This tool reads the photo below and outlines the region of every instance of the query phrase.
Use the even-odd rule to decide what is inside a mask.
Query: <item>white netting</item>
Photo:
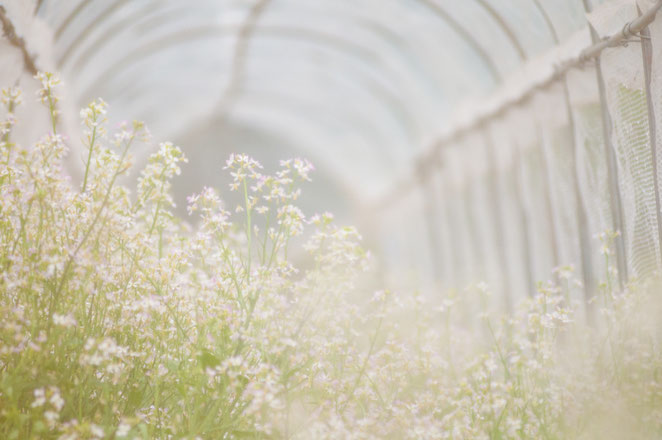
[[[594,267],[594,272],[598,279],[604,279],[606,275],[605,258],[601,255],[600,248],[602,243],[598,235],[614,229],[611,213],[611,201],[609,191],[608,171],[603,132],[602,114],[596,72],[594,68],[568,72],[567,81],[575,131],[577,170],[582,200],[586,209],[588,233],[591,245],[590,253]]]
[[[561,265],[573,265],[579,274],[582,269],[581,263],[578,218],[577,213],[577,202],[574,179],[574,148],[573,137],[569,123],[565,95],[562,84],[557,84],[537,97],[534,108],[556,109],[555,118],[538,118],[544,157],[548,168],[550,187],[550,199],[553,210],[553,218],[558,247],[558,258]]]
[[[651,79],[651,84],[652,100],[655,118],[656,136],[657,168],[657,179],[658,187],[662,181],[662,73],[662,20],[659,18],[649,25],[652,49],[652,59],[651,68],[652,72]],[[640,6],[642,10],[648,10],[653,2],[652,0],[639,0]]]
[[[539,140],[539,129],[531,111],[527,108],[520,108],[509,112],[510,130],[517,149],[519,169],[521,202],[527,224],[528,240],[531,272],[531,280],[535,282],[549,279],[555,264],[554,259],[550,217],[552,213],[549,201],[551,196],[548,191],[543,167],[544,161],[542,146]]]
[[[625,241],[629,267],[634,276],[643,276],[655,270],[658,264],[657,219],[655,203],[653,171],[646,96],[644,88],[643,65],[641,47],[636,43],[629,46],[605,50],[602,57],[602,68],[604,73],[608,106],[612,117],[614,141],[619,168],[619,177],[623,203],[625,228]]]
[[[509,286],[516,297],[531,289],[533,282],[548,279],[556,265],[573,265],[577,279],[604,280],[607,275],[606,261],[599,235],[614,228],[603,116],[595,66],[588,65],[580,70],[572,70],[560,81],[536,93],[533,98],[487,123],[487,145],[478,128],[448,149],[441,172],[446,183],[446,206],[450,209],[447,233],[456,250],[445,258],[455,258],[458,282],[485,278],[495,285]],[[653,170],[641,44],[631,41],[624,46],[605,50],[601,61],[606,87],[606,103],[611,119],[607,128],[611,132],[618,173],[616,188],[623,204],[625,253],[630,274],[643,277],[659,265]],[[631,0],[618,0],[605,4],[589,18],[602,37],[622,29],[625,22],[636,17],[635,3]],[[653,72],[662,71],[662,26],[658,20],[651,27],[653,51]],[[653,75],[652,90],[656,121],[662,127],[662,87],[660,75]],[[491,146],[495,162],[493,171],[479,152]],[[500,212],[504,240],[500,245],[494,218]],[[499,209],[489,202],[495,185]],[[502,258],[509,262],[506,272],[495,262]],[[496,184],[490,180],[491,173],[496,173]],[[657,133],[658,145],[662,143],[660,129]]]
[[[581,69],[571,70],[560,80],[534,94],[531,98],[482,124],[442,151],[442,164],[435,185],[439,185],[441,202],[437,215],[445,223],[438,237],[451,286],[462,287],[471,281],[486,280],[496,292],[509,288],[509,298],[513,301],[531,291],[535,282],[549,279],[557,265],[572,265],[575,269],[575,279],[592,282],[605,280],[608,275],[607,256],[602,248],[601,234],[614,228],[614,199],[622,201],[624,254],[629,274],[640,277],[652,273],[660,265],[655,194],[655,179],[650,141],[649,112],[644,77],[644,62],[641,43],[631,38],[623,46],[607,49],[601,58],[606,94],[603,108],[595,65],[588,63]],[[604,4],[589,18],[602,38],[622,30],[625,23],[638,15],[634,0],[615,0]],[[656,127],[662,127],[662,76],[658,74],[662,69],[662,20],[657,20],[650,26],[652,50],[652,100]],[[608,154],[615,154],[617,169],[613,181],[609,181]],[[639,0],[642,11],[651,6],[651,0]],[[662,130],[656,130],[656,146],[662,145]],[[604,136],[604,127],[611,136],[613,151]],[[617,265],[610,252],[611,264]],[[610,118],[604,119],[604,109]]]

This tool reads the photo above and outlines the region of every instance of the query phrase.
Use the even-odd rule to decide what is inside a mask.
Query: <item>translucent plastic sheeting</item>
[[[489,109],[509,100],[550,73],[557,60],[577,54],[590,43],[582,0],[354,0],[272,0],[255,16],[257,2],[197,0],[193,2],[118,0],[44,2],[40,13],[55,30],[55,58],[73,85],[80,103],[100,94],[109,99],[116,115],[148,119],[159,137],[173,137],[185,146],[188,139],[205,148],[241,150],[247,141],[239,136],[221,145],[213,143],[225,124],[261,134],[270,157],[284,150],[311,158],[338,190],[333,193],[359,204],[384,192],[397,178],[411,171],[415,160],[459,114],[458,103],[479,99]],[[437,170],[429,173],[426,183],[385,213],[384,246],[394,267],[420,268],[423,278],[458,288],[481,279],[515,299],[533,291],[535,282],[549,279],[556,265],[573,265],[578,279],[584,270],[603,276],[606,270],[596,235],[613,227],[601,109],[595,69],[588,64],[583,71],[571,71],[559,82],[444,147]],[[618,190],[623,202],[627,264],[634,275],[643,277],[659,264],[653,169],[641,45],[632,40],[627,47],[607,49],[601,58],[618,172]],[[588,16],[601,38],[623,31],[624,24],[637,16],[636,0],[587,1],[596,10]],[[653,72],[661,70],[660,19],[652,24]],[[653,75],[652,93],[655,122],[662,118],[659,76]],[[580,234],[589,248],[591,266],[583,269]],[[638,0],[641,10],[649,9],[653,0]],[[580,225],[579,207],[586,211],[586,224]]]
[[[496,219],[499,211],[494,209],[497,205],[493,199],[495,193],[492,187],[493,178],[487,141],[482,131],[468,135],[460,144],[464,155],[464,165],[469,173],[467,184],[467,201],[469,205],[469,213],[471,217],[468,221],[475,236],[471,244],[477,251],[477,260],[473,262],[473,280],[486,282],[491,292],[496,293],[494,300],[497,307],[503,306],[502,300],[505,286],[503,270],[504,266],[500,253],[499,246],[504,245],[498,241],[502,227],[500,219]]]
[[[539,94],[532,102],[532,112],[535,116],[534,122],[538,131],[538,146],[541,150],[542,167],[538,171],[545,176],[548,201],[552,213],[549,217],[547,239],[549,248],[548,253],[552,267],[565,266],[574,268],[574,277],[580,280],[583,271],[580,253],[577,195],[575,191],[575,144],[568,118],[567,105],[564,84],[560,83]],[[544,279],[549,279],[552,274],[548,272]]]
[[[491,229],[493,221],[490,217],[489,188],[486,184],[488,177],[489,162],[485,152],[485,146],[479,132],[465,138],[458,146],[463,152],[464,160],[464,166],[467,170],[467,176],[464,193],[466,198],[467,220],[473,235],[473,247],[476,251],[474,265],[475,281],[494,281],[491,276],[494,272],[490,270],[490,263],[494,261],[494,247],[492,241],[493,234]],[[493,289],[499,286],[493,282],[489,284]]]
[[[561,265],[574,267],[576,277],[580,278],[583,270],[580,253],[580,231],[578,223],[577,204],[574,183],[573,134],[567,125],[547,129],[549,138],[547,147],[548,151],[548,159],[551,163],[550,171],[553,188],[553,196],[556,201],[555,218],[558,230],[560,261]]]
[[[609,231],[613,231],[614,225],[611,213],[611,199],[609,191],[609,185],[602,116],[596,73],[594,67],[570,72],[567,76],[567,81],[575,131],[576,153],[578,176],[582,200],[586,208],[588,223],[588,233],[590,237],[591,247],[590,252],[593,257],[594,271],[598,280],[605,281],[608,276],[606,264],[606,258],[611,257],[611,264],[615,266],[615,260],[612,256],[606,255],[601,246],[608,244],[605,237],[601,239],[599,235]],[[613,247],[608,250],[613,253]]]
[[[424,223],[427,247],[427,251],[429,256],[429,261],[428,265],[430,282],[436,287],[441,286],[444,278],[444,273],[442,249],[443,244],[441,230],[441,222],[442,216],[440,207],[439,190],[439,186],[435,175],[426,173],[424,181],[421,183],[422,197],[422,212]]]
[[[356,163],[363,164],[391,156],[391,164],[375,174],[355,166],[343,176],[371,195],[405,164],[446,110],[447,102],[460,99],[460,95],[479,91],[492,82],[480,78],[480,60],[471,61],[472,52],[460,38],[421,2],[381,2],[378,9],[372,2],[309,2],[280,0],[269,3],[252,36],[240,87],[243,107],[252,106],[251,117],[257,112],[292,112],[302,124],[316,124],[318,137],[327,140],[326,149],[341,154],[346,141],[336,135],[368,139],[360,145],[362,151],[372,152],[371,158],[357,158]],[[72,2],[70,7],[46,7],[43,13],[52,19],[58,38],[58,57],[65,71],[80,83],[79,100],[83,102],[97,95],[107,96],[112,104],[119,104],[118,114],[135,110],[153,120],[164,118],[154,131],[165,138],[183,132],[201,113],[214,114],[214,106],[228,85],[237,33],[246,18],[249,4],[245,2],[145,3],[125,1],[103,5],[99,2],[90,2],[72,19],[67,18],[82,3]],[[454,72],[447,67],[460,60],[468,60],[470,69]],[[437,47],[434,41],[452,41],[439,56],[428,56]],[[161,114],[175,102],[180,110],[175,117]],[[452,83],[454,87],[443,90],[444,83]],[[349,144],[346,150],[357,151],[356,146]],[[343,169],[353,165],[346,161]]]
[[[523,267],[527,291],[530,295],[535,294],[537,282],[549,279],[553,267],[550,243],[550,234],[548,217],[544,214],[549,212],[547,205],[547,195],[542,153],[536,122],[531,111],[520,108],[516,108],[509,111],[505,119],[509,135],[508,140],[512,144],[513,166],[513,173],[516,184],[516,194],[521,220],[522,250],[525,262]]]
[[[402,235],[399,231],[398,227],[401,223],[400,208],[397,204],[394,204],[383,211],[382,216],[377,225],[379,231],[377,239],[378,239],[382,265],[381,272],[386,282],[396,283],[396,280],[390,279],[390,275],[396,272],[400,265],[400,257],[405,245]]]
[[[432,237],[427,226],[427,221],[425,216],[428,214],[427,208],[431,202],[428,198],[428,195],[422,187],[412,193],[408,201],[410,216],[406,221],[404,229],[408,231],[406,234],[412,246],[412,256],[411,260],[414,265],[411,270],[420,276],[420,281],[418,284],[426,291],[433,291],[435,278],[434,273],[433,260],[431,250],[430,241]]]
[[[528,263],[527,256],[527,236],[523,222],[523,209],[520,197],[520,179],[517,161],[518,148],[513,139],[512,133],[509,129],[508,121],[503,119],[493,121],[489,126],[487,133],[491,140],[495,155],[495,166],[497,177],[496,183],[501,210],[502,222],[504,229],[504,253],[508,262],[507,273],[510,291],[506,293],[511,303],[526,296],[529,292],[527,268]]]
[[[449,244],[452,250],[453,265],[454,269],[453,283],[455,288],[464,288],[470,283],[476,281],[480,273],[475,273],[478,267],[478,262],[480,257],[477,242],[479,238],[476,233],[475,220],[472,216],[469,183],[469,178],[465,154],[460,145],[454,145],[446,149],[441,156],[443,178],[443,202],[447,207],[447,214],[449,218],[449,225],[452,232],[452,240]]]
[[[508,256],[518,252],[511,247],[513,241],[507,238],[501,244],[497,240],[497,226],[500,222],[494,217],[500,214],[493,211],[493,177],[490,173],[490,164],[488,159],[486,139],[481,133],[474,133],[461,140],[456,144],[447,147],[442,154],[443,172],[446,177],[446,204],[449,208],[449,238],[452,243],[453,253],[446,258],[452,258],[455,269],[456,276],[453,280],[455,288],[464,288],[471,284],[485,280],[492,292],[497,292],[499,302],[503,299],[504,276],[517,276],[513,274],[504,274],[498,246],[506,246]],[[498,151],[499,161],[503,161],[502,151]],[[507,177],[499,173],[499,183]],[[500,205],[502,193],[500,185],[498,193]],[[513,220],[507,217],[506,223]]]
[[[585,10],[584,11],[583,1],[569,0],[538,0],[537,2],[543,9],[549,17],[552,24],[560,41],[564,40],[586,25]],[[589,0],[589,3],[596,4],[606,0]],[[523,19],[527,18],[522,14],[518,14]],[[535,5],[536,1],[527,2]],[[513,11],[514,15],[518,11]],[[532,17],[536,13],[531,13]],[[533,27],[533,22],[529,26]]]
[[[387,187],[393,176],[405,173],[413,155],[428,145],[454,103],[484,94],[525,60],[549,48],[554,42],[544,24],[550,19],[558,35],[565,36],[583,26],[583,17],[577,1],[472,0],[458,3],[447,0],[387,0],[335,1],[271,0],[257,19],[238,78],[233,76],[237,37],[256,2],[199,0],[192,2],[115,0],[110,2],[65,0],[57,2],[45,1],[40,13],[55,29],[56,57],[65,74],[76,84],[79,104],[99,95],[106,97],[120,116],[145,118],[159,137],[184,138],[204,115],[213,118],[228,87],[238,87],[238,97],[229,117],[240,125],[255,124],[260,131],[272,130],[282,120],[271,113],[289,113],[292,125],[280,126],[279,133],[292,132],[292,144],[301,145],[295,124],[310,124],[323,146],[303,146],[304,153],[320,160],[364,196],[374,196]],[[327,164],[327,156],[311,150],[328,150],[345,157],[344,151],[366,151],[369,156],[356,158],[353,164]],[[372,170],[363,168],[366,163],[376,163]]]
[[[549,280],[555,265],[551,229],[552,225],[550,221],[552,214],[549,204],[550,196],[545,178],[544,161],[543,151],[540,144],[536,143],[520,149],[521,173],[522,184],[521,186],[525,216],[528,223],[529,241],[532,275],[532,282]]]
[[[388,228],[383,229],[381,252],[385,255],[385,263],[389,274],[394,277],[388,280],[390,285],[399,288],[410,288],[414,285],[429,291],[434,287],[434,273],[435,269],[432,264],[429,236],[425,216],[425,194],[421,187],[416,191],[412,191],[408,196],[403,198],[386,213],[386,222]]]
[[[433,219],[434,223],[428,227],[436,228],[436,233],[430,237],[430,246],[436,246],[437,250],[434,256],[437,260],[433,261],[433,274],[435,281],[439,283],[441,287],[449,288],[453,286],[453,276],[455,272],[456,263],[454,255],[452,231],[449,224],[450,218],[450,212],[447,198],[445,194],[444,174],[440,171],[439,164],[428,171],[426,183],[428,196],[430,199],[434,215]]]

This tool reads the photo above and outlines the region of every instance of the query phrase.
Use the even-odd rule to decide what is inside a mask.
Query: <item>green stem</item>
[[[367,365],[373,353],[376,343],[377,338],[379,334],[383,320],[383,318],[380,318],[376,329],[373,335],[368,353],[365,358],[360,371],[354,383],[350,392],[341,409],[341,413],[352,399],[355,392],[367,368]]]
[[[508,367],[507,362],[504,356],[499,343],[493,330],[491,323],[489,319],[487,319],[487,325],[491,335],[494,341],[495,346],[501,362],[503,366],[506,380],[510,379],[510,372]]]
[[[80,250],[92,233],[96,225],[105,209],[110,197],[114,184],[122,169],[122,164],[133,140],[133,135],[128,141],[116,168],[103,199],[101,206],[97,212],[90,225],[79,243],[71,254],[65,265],[60,281],[51,298],[48,312],[47,335],[50,334],[54,309],[56,302],[63,290],[70,270],[77,255]]]
[[[49,87],[48,90],[48,94],[49,110],[53,133],[55,135],[57,134],[57,130],[56,125],[57,125],[56,116],[55,111],[56,113],[55,105],[52,98],[52,91]]]
[[[246,213],[246,232],[248,244],[247,267],[247,274],[246,272],[247,279],[250,283],[251,263],[251,258],[252,236],[252,229],[251,208],[248,193],[246,178],[244,178],[243,183],[244,197]]]
[[[85,192],[86,190],[90,166],[93,153],[94,145],[96,141],[96,136],[97,130],[96,126],[94,126],[91,137],[91,141],[89,145],[89,150],[85,170],[83,183],[81,192]]]

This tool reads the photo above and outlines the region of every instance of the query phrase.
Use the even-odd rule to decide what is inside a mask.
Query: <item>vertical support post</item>
[[[656,122],[652,91],[651,87],[652,77],[652,63],[653,51],[651,37],[649,28],[648,26],[640,32],[645,82],[645,90],[647,102],[651,154],[653,170],[653,180],[656,208],[656,217],[658,236],[658,251],[662,253],[662,230],[661,207],[662,205],[660,197],[658,169],[658,159],[656,126]],[[662,260],[662,255],[658,254],[658,269]],[[640,16],[642,11],[639,11]]]
[[[581,255],[583,269],[584,281],[586,289],[587,298],[593,288],[595,283],[593,275],[592,261],[590,259],[590,237],[587,237],[588,233],[588,227],[584,207],[579,190],[578,177],[576,163],[576,158],[577,150],[575,129],[572,114],[567,78],[562,78],[569,122],[573,139],[573,158],[575,158],[574,175],[576,195],[578,199],[578,221],[580,237]],[[549,16],[539,0],[534,0],[535,5],[543,17],[554,41],[558,44],[560,40],[557,32]],[[620,207],[620,193],[618,189],[618,181],[609,177],[610,183],[610,192],[612,199],[612,214],[615,206]],[[598,82],[603,86],[600,92],[603,114],[603,125],[606,126],[605,114],[606,108],[606,101],[604,97],[604,84],[601,80],[601,74],[600,72]],[[617,253],[625,262],[624,255],[624,247],[621,240],[620,250],[617,243]],[[583,0],[583,5],[586,13],[590,12],[591,8],[589,0]],[[616,195],[618,198],[618,204],[613,203],[614,195],[614,191],[612,187],[612,182],[616,183]],[[548,167],[544,167],[547,172],[550,196],[552,182]],[[615,159],[613,151],[607,152],[608,160],[611,155],[613,164],[615,164]],[[597,38],[594,31],[591,27],[593,42],[597,43]],[[560,259],[558,251],[558,246],[555,246],[555,253],[558,262]],[[614,175],[611,164],[607,170],[609,175]],[[626,274],[626,267],[622,272],[619,262],[619,274]],[[619,224],[621,226],[620,217],[618,216]],[[588,273],[586,268],[587,264],[589,265]],[[552,228],[555,232],[555,227],[553,223]],[[588,300],[585,305],[588,307]],[[551,198],[549,205],[551,207]]]
[[[612,217],[612,229],[620,234],[615,238],[615,250],[619,283],[622,290],[629,279],[627,261],[627,255],[625,245],[625,233],[624,217],[619,180],[618,165],[613,142],[612,127],[612,120],[607,103],[605,83],[601,65],[601,57],[599,56],[595,59],[596,78],[598,86],[600,103],[602,116],[602,124],[605,155],[607,163],[607,176],[609,188],[611,217]],[[592,42],[596,44],[599,40],[599,36],[593,27],[589,25],[591,33]],[[587,14],[591,9],[588,0],[584,0],[584,7]]]
[[[465,258],[466,254],[466,243],[462,242],[460,235],[460,226],[461,220],[458,216],[458,210],[455,205],[457,201],[455,200],[456,194],[453,194],[453,190],[447,183],[443,189],[443,194],[446,200],[446,206],[450,207],[446,210],[447,218],[449,222],[450,236],[451,241],[447,244],[451,248],[452,264],[450,265],[452,282],[453,287],[458,288],[465,281],[464,276],[466,269],[467,259]]]
[[[619,233],[615,240],[615,249],[619,282],[620,288],[623,289],[629,279],[627,260],[627,253],[625,245],[626,236],[624,216],[619,179],[619,173],[612,133],[612,119],[607,105],[605,84],[601,66],[600,58],[596,59],[596,74],[599,88],[602,117],[605,154],[607,161],[607,176],[609,184],[610,200],[610,204],[613,230]]]
[[[481,268],[481,271],[484,267],[484,261],[485,253],[480,244],[479,236],[475,218],[475,213],[471,205],[471,195],[474,182],[470,179],[465,184],[462,194],[462,203],[466,218],[466,222],[469,234],[469,240],[473,255],[477,259],[471,262],[473,268],[478,264]],[[474,282],[479,280],[470,280]],[[475,276],[479,275],[477,272]]]
[[[536,290],[533,261],[533,253],[531,249],[531,229],[529,223],[529,215],[527,211],[526,198],[524,192],[524,170],[522,158],[522,152],[520,146],[514,142],[515,147],[514,156],[514,178],[515,188],[520,217],[521,221],[523,241],[522,250],[524,258],[524,266],[526,270],[526,279],[528,295],[531,297],[535,296]]]
[[[582,195],[579,178],[578,159],[578,153],[580,146],[578,145],[576,127],[572,110],[567,78],[563,78],[562,84],[565,101],[569,127],[572,138],[572,150],[573,191],[575,194],[575,201],[579,234],[580,254],[584,287],[584,297],[587,321],[591,322],[593,318],[590,301],[592,297],[596,292],[596,286],[593,263],[591,253],[591,245],[586,208]]]
[[[553,265],[556,269],[561,263],[561,259],[559,247],[558,232],[557,230],[558,226],[556,221],[552,190],[554,187],[550,165],[552,163],[551,156],[547,142],[543,130],[538,126],[537,130],[539,134],[541,152],[542,156],[542,170],[545,189],[544,194],[546,212],[549,221],[550,233],[550,240],[552,248]]]
[[[496,242],[498,256],[502,274],[502,289],[504,297],[504,304],[506,312],[511,313],[513,308],[512,299],[512,285],[505,248],[506,244],[503,214],[499,188],[498,168],[494,151],[494,146],[486,127],[482,127],[482,131],[485,141],[486,153],[488,160],[489,177],[490,181],[490,193],[491,209],[493,216],[494,234]]]
[[[442,282],[441,272],[442,268],[441,245],[441,235],[439,232],[439,218],[436,206],[439,202],[431,173],[435,171],[435,163],[431,164],[423,164],[419,167],[420,179],[420,184],[424,194],[423,200],[424,206],[424,220],[426,225],[433,272],[433,278],[436,283]]]

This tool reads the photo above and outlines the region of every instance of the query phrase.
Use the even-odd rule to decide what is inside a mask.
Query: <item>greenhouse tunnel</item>
[[[248,153],[269,168],[288,157],[305,157],[317,167],[312,182],[305,188],[302,203],[306,212],[333,211],[340,222],[359,226],[367,247],[375,251],[384,277],[394,284],[409,283],[431,291],[438,287],[462,289],[472,282],[485,281],[495,293],[494,301],[506,308],[535,291],[535,284],[572,270],[586,293],[597,289],[607,273],[622,283],[651,274],[661,266],[659,170],[662,83],[662,16],[656,17],[660,0],[198,0],[185,2],[170,0],[17,0],[0,2],[4,38],[0,39],[0,81],[4,84],[20,83],[28,92],[38,88],[32,77],[38,70],[59,71],[67,90],[61,123],[80,131],[76,110],[99,96],[109,102],[111,127],[126,119],[144,119],[156,139],[174,141],[190,159],[175,186],[177,205],[185,207],[187,195],[207,185],[228,187],[221,167],[231,152]],[[81,178],[80,151],[72,151],[68,167],[75,180]],[[614,255],[614,264],[605,263],[605,254]],[[604,231],[619,231],[607,240]]]

